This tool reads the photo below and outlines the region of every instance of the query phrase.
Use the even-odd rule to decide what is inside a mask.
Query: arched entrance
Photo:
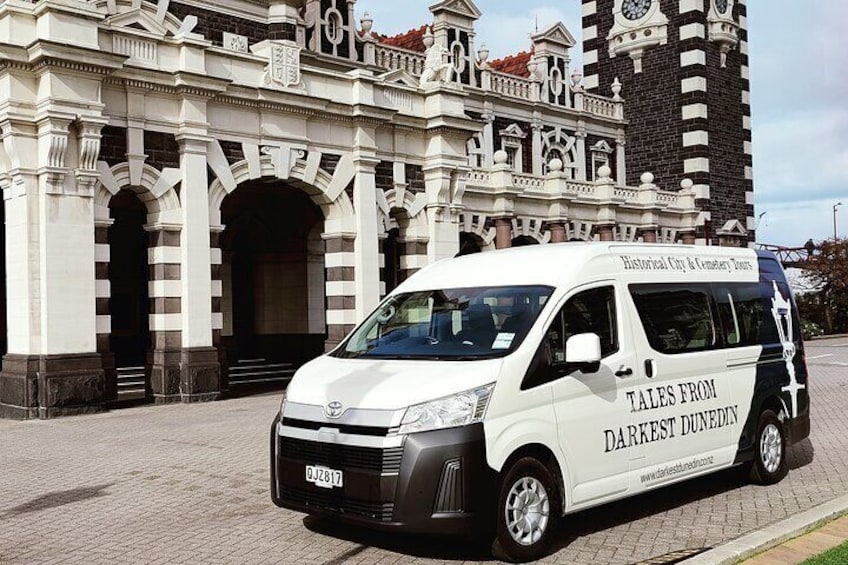
[[[530,236],[524,235],[513,238],[511,243],[512,247],[519,247],[523,246],[536,245],[540,242],[534,238]]]
[[[482,252],[485,246],[485,243],[479,235],[467,232],[460,232],[459,236],[460,248],[458,256],[473,254]]]
[[[109,301],[109,312],[111,319],[110,349],[113,355],[118,377],[118,400],[133,400],[149,396],[148,359],[151,342],[149,319],[150,312],[148,252],[148,234],[144,228],[147,217],[147,209],[132,190],[124,189],[112,197],[109,203],[109,214],[114,223],[108,229],[109,255],[110,259],[108,271],[111,293]]]
[[[221,208],[221,220],[225,228],[220,237],[222,256],[221,276],[222,284],[221,312],[223,320],[221,343],[226,350],[230,390],[240,385],[273,383],[287,380],[298,366],[323,353],[326,336],[325,311],[324,245],[321,236],[324,224],[323,213],[304,192],[282,181],[256,180],[241,185],[224,199]]]

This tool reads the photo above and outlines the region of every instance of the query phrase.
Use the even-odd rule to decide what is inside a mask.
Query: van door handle
[[[647,378],[653,378],[654,376],[654,369],[653,360],[651,359],[646,359],[644,363],[645,367],[645,374]]]
[[[622,377],[629,376],[633,374],[633,372],[632,368],[623,366],[622,364],[622,366],[619,370],[614,373],[616,377]]]

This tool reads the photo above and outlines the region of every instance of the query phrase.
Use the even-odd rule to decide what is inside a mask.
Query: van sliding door
[[[727,371],[727,361],[715,304],[709,283],[686,284],[633,284],[629,286],[630,295],[637,314],[633,321],[633,334],[638,354],[638,389],[633,405],[635,424],[640,428],[640,441],[646,444],[644,469],[632,476],[633,490],[641,490],[729,464],[735,455],[735,445],[732,435],[740,416],[738,407],[734,403]]]

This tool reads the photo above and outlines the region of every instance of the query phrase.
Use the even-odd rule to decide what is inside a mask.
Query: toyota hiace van
[[[735,465],[746,465],[756,483],[775,483],[788,474],[786,447],[808,436],[810,423],[807,373],[797,311],[782,268],[771,254],[747,249],[649,244],[565,243],[490,252],[441,261],[427,267],[398,287],[333,351],[303,366],[293,378],[271,432],[271,489],[273,501],[281,507],[387,530],[448,534],[496,531],[496,547],[501,555],[523,562],[546,554],[561,516]]]

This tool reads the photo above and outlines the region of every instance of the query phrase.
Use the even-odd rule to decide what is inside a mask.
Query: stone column
[[[532,173],[537,176],[542,176],[544,167],[543,143],[542,134],[543,125],[538,112],[534,112],[534,118],[531,125],[532,133]]]
[[[493,156],[495,151],[494,142],[494,122],[495,118],[492,106],[489,101],[484,104],[484,110],[482,117],[484,122],[483,135],[483,167],[487,169],[491,168],[494,164]]]
[[[111,256],[109,241],[109,229],[114,220],[102,220],[95,223],[95,278],[97,351],[101,358],[105,381],[104,395],[106,402],[114,402],[118,400],[117,383],[117,373],[114,354],[111,349],[110,337],[111,333],[111,320],[110,303],[111,293],[109,275],[109,264]]]
[[[428,262],[434,262],[442,259],[454,257],[459,251],[459,240],[458,219],[451,207],[451,191],[453,180],[453,174],[455,170],[447,167],[437,166],[425,170],[425,184],[429,202],[427,207],[429,227],[428,240]]]
[[[614,224],[599,224],[596,228],[599,235],[600,241],[615,241],[614,230]]]
[[[212,285],[210,273],[210,227],[207,179],[207,150],[209,139],[203,135],[181,133],[176,136],[180,147],[180,163],[182,172],[181,197],[182,227],[180,244],[181,254],[181,285],[182,291],[180,385],[180,398],[184,402],[217,400],[220,394],[220,368],[217,349],[213,347],[212,332]]]
[[[106,408],[105,372],[98,352],[93,182],[97,174],[91,171],[91,155],[99,153],[99,130],[96,121],[72,124],[73,117],[47,109],[37,123],[6,121],[1,124],[4,150],[11,165],[7,172],[12,182],[5,187],[9,352],[4,359],[0,388],[0,416],[23,418],[44,418],[101,411]],[[84,135],[72,137],[74,127]]]
[[[6,267],[8,339],[8,353],[4,356],[0,376],[0,417],[25,419],[38,417],[38,393],[37,372],[38,368],[40,304],[38,300],[38,225],[28,220],[38,210],[37,137],[35,125],[27,122],[8,119],[0,122],[3,150],[10,162],[6,173],[9,179],[4,186]]]
[[[619,186],[627,186],[626,165],[626,158],[625,151],[626,139],[623,131],[619,131],[617,135],[615,152],[616,158],[616,181]]]
[[[327,338],[325,342],[325,351],[329,351],[338,345],[354,327],[354,323],[349,320],[356,318],[356,301],[355,263],[353,259],[355,248],[355,239],[349,234],[336,233],[330,234],[322,234],[325,246],[325,277],[327,309],[326,315],[327,325]]]
[[[181,272],[181,231],[179,226],[158,225],[146,226],[149,236],[149,293],[151,302],[150,317],[151,349],[148,362],[149,368],[149,393],[157,404],[177,402],[181,401],[180,388],[182,334],[181,331],[183,306],[182,299],[183,290]]]
[[[223,344],[222,337],[224,324],[222,303],[223,299],[223,255],[220,245],[220,238],[223,228],[214,226],[210,231],[210,269],[212,285],[211,301],[213,346],[218,351],[218,360],[220,368],[221,395],[226,395],[229,390],[229,364],[227,356],[227,351]]]
[[[548,226],[550,231],[551,235],[550,243],[561,243],[567,241],[566,234],[566,227],[565,222],[549,222]]]
[[[643,229],[641,231],[644,244],[645,243],[657,243],[657,229]]]
[[[586,144],[587,132],[584,121],[580,120],[575,135],[576,140],[577,166],[575,173],[576,180],[587,181],[591,175],[587,174],[586,155]],[[621,186],[624,183],[618,182]]]
[[[343,325],[353,325],[362,319],[376,307],[380,300],[379,255],[375,168],[379,159],[358,152],[354,157],[355,169],[353,203],[356,213],[355,218],[356,236],[354,248],[355,254],[355,290],[356,302],[355,317],[342,320]],[[372,132],[363,131],[359,132],[371,142]]]
[[[494,219],[496,231],[496,249],[501,249],[510,248],[512,245],[512,219],[504,217]]]

